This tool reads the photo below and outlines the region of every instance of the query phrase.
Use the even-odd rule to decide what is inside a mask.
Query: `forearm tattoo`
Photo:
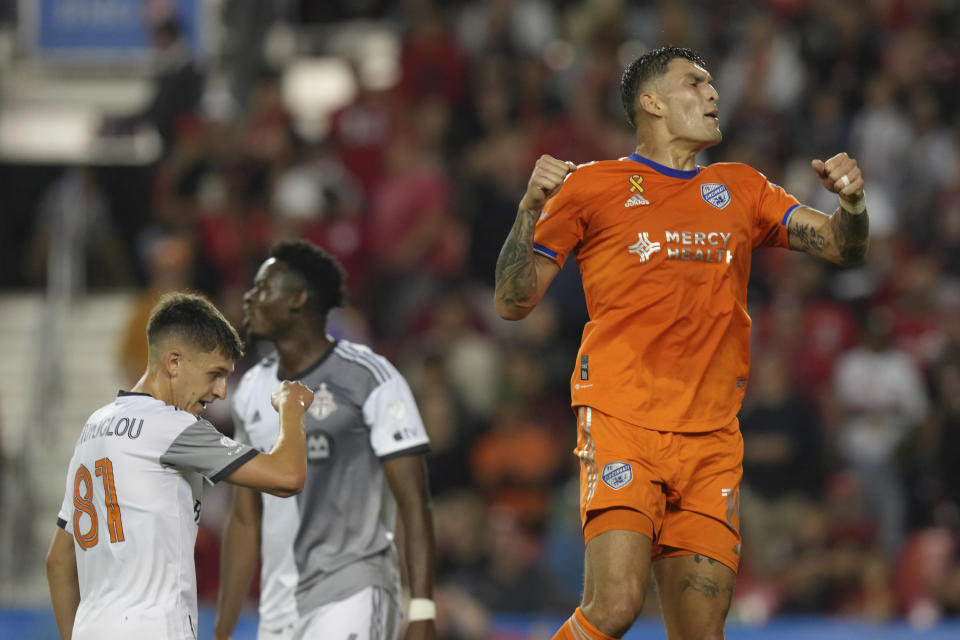
[[[790,226],[790,231],[799,241],[803,250],[808,253],[819,255],[823,250],[826,245],[826,238],[820,233],[810,224],[797,223]]]
[[[537,282],[532,241],[536,220],[535,211],[520,211],[499,255],[496,265],[495,276],[496,296],[503,302],[509,305],[524,303],[535,294]]]
[[[853,214],[840,207],[834,214],[830,221],[839,250],[841,259],[843,264],[858,264],[862,262],[866,255],[869,242],[869,220],[866,210],[859,214]]]

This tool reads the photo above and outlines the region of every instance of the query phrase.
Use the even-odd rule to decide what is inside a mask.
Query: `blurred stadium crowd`
[[[358,18],[384,24],[400,35],[399,82],[389,87],[365,86],[361,60],[349,60],[360,87],[353,99],[332,114],[325,134],[313,140],[298,134],[281,90],[283,73],[246,52],[219,61],[234,80],[235,109],[215,110],[201,99],[204,72],[187,64],[169,78],[170,100],[150,114],[165,141],[162,158],[148,169],[92,169],[61,178],[57,172],[6,171],[37,185],[17,202],[21,239],[3,241],[5,286],[42,285],[48,208],[67,192],[93,210],[86,258],[90,289],[139,288],[142,300],[119,349],[132,382],[143,367],[143,316],[164,289],[192,287],[208,293],[237,321],[242,294],[270,245],[280,237],[308,237],[337,256],[349,272],[350,306],[332,317],[331,333],[369,343],[399,365],[414,389],[434,447],[429,459],[439,547],[438,594],[449,638],[482,638],[491,612],[568,612],[579,600],[583,546],[578,523],[574,417],[569,408],[568,382],[585,314],[576,268],[570,261],[535,314],[519,324],[496,319],[491,302],[494,265],[536,157],[543,153],[579,163],[628,155],[635,145],[619,105],[619,73],[642,50],[662,44],[691,45],[706,56],[718,91],[724,142],[700,160],[748,162],[809,205],[832,212],[836,201],[821,188],[808,162],[847,150],[864,168],[872,229],[870,254],[864,267],[841,270],[796,253],[755,253],[749,305],[754,324],[753,371],[741,420],[745,441],[743,516],[744,554],[732,617],[760,621],[785,613],[835,614],[875,620],[904,616],[919,626],[960,612],[960,104],[960,5],[936,0],[795,0],[632,3],[614,0],[325,1],[273,11],[306,33],[326,34]],[[201,598],[215,597],[219,523],[211,523],[197,541]],[[253,50],[263,33],[246,18],[237,27]],[[232,429],[226,407],[214,416],[226,432]]]

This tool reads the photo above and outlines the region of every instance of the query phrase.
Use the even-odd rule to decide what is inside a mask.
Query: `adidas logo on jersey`
[[[624,203],[624,207],[627,208],[635,206],[646,205],[651,204],[643,196],[638,193],[632,196]]]

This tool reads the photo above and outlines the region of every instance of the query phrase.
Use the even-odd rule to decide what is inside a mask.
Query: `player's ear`
[[[309,299],[309,293],[304,289],[299,289],[290,296],[290,308],[292,312],[301,312]]]
[[[655,117],[659,117],[662,116],[664,107],[663,103],[655,93],[649,92],[642,92],[639,96],[637,102],[640,110]]]
[[[162,358],[162,365],[167,374],[172,378],[177,376],[183,361],[184,354],[181,350],[175,347],[172,347],[166,350]]]

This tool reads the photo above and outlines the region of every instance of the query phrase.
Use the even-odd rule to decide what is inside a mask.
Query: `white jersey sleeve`
[[[364,419],[370,429],[370,440],[371,446],[377,456],[382,459],[427,452],[429,448],[429,439],[411,391],[406,381],[385,359],[380,359],[387,365],[390,375],[370,393],[363,405]]]
[[[57,525],[67,530],[66,523],[72,519],[73,515],[73,502],[72,498],[73,494],[72,479],[68,474],[66,479],[66,483],[64,496],[58,515]]]
[[[186,428],[175,438],[168,448],[159,458],[161,464],[173,467],[197,472],[204,476],[211,484],[215,484],[257,455],[257,451],[248,445],[236,441],[220,433],[212,424],[205,420],[200,420]]]

